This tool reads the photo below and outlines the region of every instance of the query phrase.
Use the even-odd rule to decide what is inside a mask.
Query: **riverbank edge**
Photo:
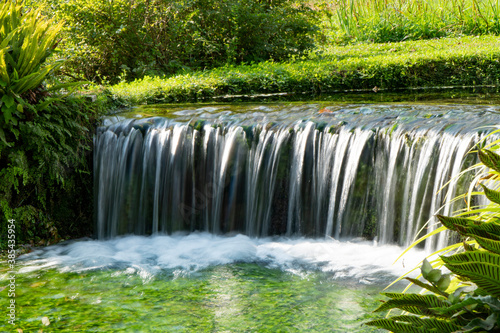
[[[169,77],[148,77],[130,82],[124,82],[107,87],[114,98],[121,100],[128,105],[136,105],[191,102],[209,102],[235,96],[249,96],[261,94],[306,95],[312,96],[360,91],[393,91],[426,87],[438,88],[442,87],[483,86],[500,87],[500,37],[494,36],[469,37],[465,37],[378,44],[360,44],[348,46],[338,46],[319,49],[305,58],[279,63],[270,61],[236,66],[227,66],[210,70],[187,73]]]

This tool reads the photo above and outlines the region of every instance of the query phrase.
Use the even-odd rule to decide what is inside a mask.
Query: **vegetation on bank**
[[[276,93],[280,92],[317,94],[349,90],[395,89],[415,87],[498,85],[500,76],[500,38],[495,36],[480,36],[378,44],[360,44],[348,46],[335,46],[325,47],[314,54],[291,61],[278,63],[270,61],[246,65],[221,67],[216,69],[183,74],[167,77],[146,77],[130,82],[122,82],[109,88],[114,96],[124,99],[130,104],[146,104],[205,100],[214,96],[229,95]]]
[[[327,46],[347,46],[359,43],[382,43],[437,38],[500,34],[500,2],[493,0],[367,0],[310,0],[306,1],[290,0],[173,0],[142,0],[132,1],[118,0],[110,2],[105,0],[26,0],[31,7],[43,6],[45,12],[59,22],[65,21],[58,57],[71,59],[65,65],[62,72],[69,76],[105,84],[140,79],[146,76],[177,75],[215,68],[267,61],[282,62],[305,55]]]
[[[103,83],[140,78],[146,75],[162,74],[169,75],[184,71],[192,71],[245,62],[257,62],[272,59],[280,61],[299,55],[314,47],[314,36],[319,28],[314,22],[315,12],[300,1],[292,0],[147,0],[130,1],[126,0],[71,0],[67,1],[53,0],[31,0],[34,5],[47,3],[46,13],[66,23],[63,32],[65,38],[62,42],[62,57],[70,58],[64,69],[65,74],[91,81]]]
[[[0,106],[2,113],[0,119],[0,234],[7,235],[7,221],[13,219],[16,227],[15,233],[17,244],[27,243],[36,244],[41,241],[46,244],[48,240],[56,241],[62,238],[89,235],[92,224],[92,180],[91,169],[92,130],[97,119],[104,111],[104,105],[109,105],[107,98],[102,93],[93,104],[84,97],[63,98],[64,90],[75,84],[68,84],[47,86],[44,82],[64,61],[47,61],[55,48],[61,26],[43,17],[39,11],[24,11],[23,7],[13,2],[2,2],[0,6]],[[1,236],[0,248],[5,249],[13,241]]]

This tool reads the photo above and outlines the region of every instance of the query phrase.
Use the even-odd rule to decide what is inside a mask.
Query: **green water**
[[[11,326],[3,319],[0,330],[16,332],[17,327],[26,332],[136,332],[372,332],[376,330],[361,324],[376,315],[370,312],[379,304],[381,286],[370,286],[333,279],[325,273],[313,272],[292,273],[260,266],[256,264],[232,264],[212,267],[186,276],[180,271],[162,271],[153,275],[135,269],[94,271],[75,273],[62,273],[55,270],[38,271],[16,276],[17,325]],[[6,310],[8,299],[6,290],[2,290],[1,307]],[[42,322],[42,317],[47,317],[51,323],[46,327]],[[4,278],[0,284],[8,284]]]

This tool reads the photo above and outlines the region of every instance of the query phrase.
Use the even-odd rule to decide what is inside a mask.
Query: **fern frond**
[[[497,154],[487,149],[482,149],[478,151],[478,154],[479,158],[484,165],[498,172],[500,172],[500,155]]]
[[[500,255],[485,251],[477,250],[478,251],[466,252],[453,255],[449,257],[442,257],[446,267],[451,271],[456,274],[469,279],[481,288],[496,297],[500,297]]]
[[[376,312],[384,311],[396,308],[402,309],[402,310],[419,315],[434,316],[439,315],[430,309],[432,308],[443,308],[449,306],[449,303],[445,300],[434,295],[407,294],[397,293],[382,293],[391,299],[382,303],[375,311]]]
[[[396,316],[389,318],[379,319],[366,323],[366,325],[380,327],[395,332],[431,332],[450,333],[459,330],[461,327],[448,320],[443,320],[432,318],[421,318],[411,315],[403,315],[401,316]]]
[[[475,236],[474,238],[480,246],[487,250],[497,254],[500,254],[500,241],[498,240],[494,240],[490,238],[486,238],[478,236]]]

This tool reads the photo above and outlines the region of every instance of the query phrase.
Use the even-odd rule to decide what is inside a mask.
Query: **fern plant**
[[[0,234],[7,234],[7,220],[12,219],[16,221],[16,243],[21,244],[45,244],[69,237],[90,236],[92,223],[92,187],[91,160],[92,134],[89,130],[102,112],[104,94],[95,103],[86,100],[84,96],[63,96],[60,92],[61,88],[76,87],[82,83],[72,83],[47,87],[45,79],[55,80],[53,73],[64,61],[49,56],[54,53],[60,35],[61,25],[41,15],[41,10],[31,10],[23,6],[23,1],[0,1],[0,111],[0,230]],[[7,239],[0,238],[0,250],[6,248]]]
[[[455,283],[449,284],[452,280],[450,274],[442,274],[441,270],[434,267],[425,259],[420,271],[425,282],[417,279],[407,278],[411,283],[423,288],[426,294],[385,293],[389,300],[384,302],[374,311],[383,311],[395,309],[404,310],[403,314],[372,321],[365,324],[397,332],[478,332],[500,332],[500,191],[496,190],[499,184],[500,166],[500,156],[491,150],[483,149],[478,152],[482,167],[489,168],[486,176],[481,179],[490,183],[490,187],[481,184],[486,197],[491,203],[485,208],[477,209],[452,217],[437,215],[443,226],[460,234],[463,239],[463,251],[447,256],[440,256],[440,262],[454,275]]]

